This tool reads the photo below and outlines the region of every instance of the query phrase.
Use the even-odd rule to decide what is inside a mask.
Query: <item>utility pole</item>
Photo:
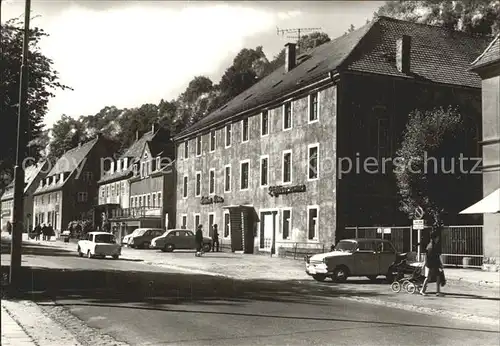
[[[315,31],[319,31],[322,29],[320,28],[299,28],[283,29],[279,29],[277,26],[277,35],[280,36],[285,36],[286,33],[287,34],[295,34],[292,36],[286,36],[288,38],[296,39],[297,46],[298,50],[300,50],[299,43],[301,37],[301,33]]]
[[[24,181],[25,177],[24,167],[24,155],[28,117],[27,106],[28,72],[28,65],[27,56],[29,52],[29,37],[31,0],[25,0],[25,12],[24,33],[22,53],[22,62],[20,76],[19,109],[18,107],[18,128],[17,149],[16,164],[14,168],[13,227],[11,245],[11,257],[9,281],[10,286],[15,293],[20,287],[21,257],[22,250],[23,214]]]

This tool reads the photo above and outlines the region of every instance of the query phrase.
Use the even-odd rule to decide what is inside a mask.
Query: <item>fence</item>
[[[276,254],[280,257],[288,257],[296,259],[303,259],[307,255],[311,255],[325,252],[330,251],[330,246],[320,243],[296,242],[287,241],[287,242],[280,241],[276,241],[275,246],[276,250]],[[270,254],[271,249],[272,245],[272,238],[266,238],[263,243],[264,244],[262,248],[257,247],[255,252],[262,254]],[[222,238],[220,241],[220,245],[219,249],[222,251],[231,251],[231,240]]]
[[[442,261],[445,266],[477,267],[481,268],[483,260],[482,231],[483,226],[478,225],[466,226],[445,226],[441,233],[441,243]],[[419,232],[408,226],[396,227],[346,227],[338,239],[355,238],[373,238],[386,239],[391,241],[398,252],[425,252],[425,248],[429,241],[431,228],[427,228]],[[419,260],[423,260],[425,256],[421,255]],[[417,245],[421,245],[420,250]]]

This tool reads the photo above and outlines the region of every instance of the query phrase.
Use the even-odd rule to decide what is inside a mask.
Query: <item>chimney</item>
[[[410,64],[411,42],[411,37],[406,35],[401,36],[403,37],[396,41],[396,66],[398,71],[406,74],[410,72]]]
[[[139,131],[136,131],[136,142],[139,138]]]
[[[155,132],[155,125],[157,124],[153,123],[152,126],[152,128],[151,131],[153,135]]]
[[[285,46],[285,72],[288,72],[293,69],[296,65],[296,44],[292,43],[287,43]]]

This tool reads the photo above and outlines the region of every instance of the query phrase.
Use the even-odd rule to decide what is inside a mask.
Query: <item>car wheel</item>
[[[81,250],[79,246],[78,249],[77,249],[79,257],[83,257],[83,252],[82,254]]]
[[[334,272],[333,273],[332,278],[334,282],[341,283],[346,281],[348,277],[348,271],[346,267],[342,266],[335,268]]]
[[[376,280],[378,276],[374,275],[371,275],[366,277],[371,281],[376,281]]]
[[[322,274],[315,274],[314,276],[313,274],[313,279],[320,282],[324,282],[326,278],[326,275]]]
[[[163,251],[166,252],[173,252],[175,248],[176,247],[172,244],[165,244]]]
[[[88,250],[87,253],[87,258],[92,259],[90,258],[94,258],[93,257],[90,250]]]
[[[211,250],[211,245],[207,243],[203,245],[203,251],[206,252],[210,252]]]
[[[113,255],[112,258],[116,260],[119,259],[119,255]]]

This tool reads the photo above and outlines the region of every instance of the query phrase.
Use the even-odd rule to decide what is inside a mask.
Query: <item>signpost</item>
[[[417,257],[420,262],[421,254],[421,232],[425,227],[423,217],[425,213],[422,207],[418,206],[415,210],[414,214],[413,225],[413,229],[418,231],[418,240]]]

